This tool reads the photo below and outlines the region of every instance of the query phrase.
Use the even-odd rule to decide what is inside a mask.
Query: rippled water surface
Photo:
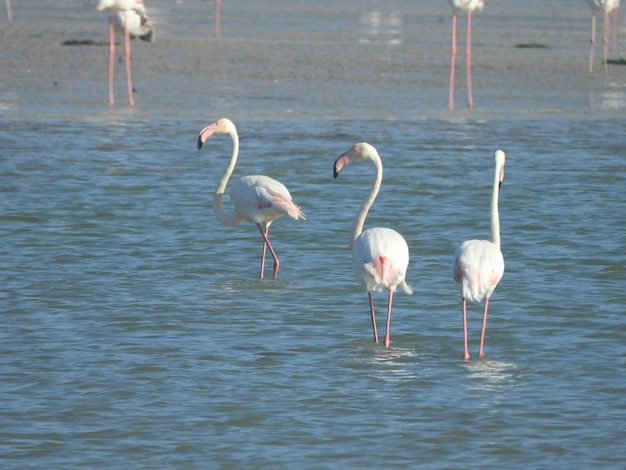
[[[573,113],[481,112],[427,113],[381,119],[374,113],[354,118],[313,109],[312,116],[236,116],[242,149],[235,175],[264,173],[285,182],[308,220],[280,218],[269,233],[281,262],[277,281],[257,279],[262,241],[254,225],[222,226],[213,215],[212,196],[232,146],[227,136],[213,136],[201,151],[195,150],[197,131],[220,115],[192,116],[169,109],[161,115],[150,110],[103,109],[82,113],[6,113],[1,115],[0,182],[0,358],[0,462],[3,468],[260,468],[622,468],[626,459],[626,327],[624,322],[626,246],[626,126],[620,111],[595,109]],[[353,163],[333,180],[333,160],[353,143],[365,140],[377,147],[386,165],[382,189],[365,224],[393,227],[405,236],[412,255],[407,277],[415,295],[395,295],[390,348],[372,343],[367,296],[354,277],[348,245],[353,218],[373,179],[372,165]],[[490,303],[485,359],[476,359],[482,306],[469,306],[470,361],[463,362],[460,298],[449,267],[455,248],[463,239],[489,236],[489,204],[495,148],[507,152],[506,172],[500,195],[502,249],[507,270]],[[382,335],[386,295],[375,295]]]

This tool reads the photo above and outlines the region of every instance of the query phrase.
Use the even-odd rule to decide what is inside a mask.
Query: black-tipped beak
[[[339,174],[339,172],[341,171],[337,170],[336,164],[333,169],[333,174],[334,178],[337,178]]]
[[[202,148],[203,143],[201,137],[202,136],[198,136],[197,145],[198,150]]]

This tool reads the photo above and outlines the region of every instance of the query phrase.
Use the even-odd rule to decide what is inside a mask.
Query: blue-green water
[[[201,151],[195,150],[197,131],[245,100],[197,115],[156,102],[127,111],[122,99],[116,108],[106,109],[106,83],[100,83],[102,103],[81,110],[42,112],[34,104],[3,110],[0,156],[0,374],[0,463],[3,468],[389,468],[622,468],[626,459],[626,327],[624,322],[626,245],[626,127],[621,110],[587,106],[587,95],[570,110],[531,113],[492,107],[472,112],[406,111],[406,103],[354,117],[320,108],[276,117],[269,110],[233,116],[241,137],[240,160],[234,176],[263,173],[283,181],[308,220],[277,219],[269,233],[281,262],[277,281],[257,279],[262,239],[252,223],[227,228],[215,221],[211,195],[224,169],[231,145],[227,137],[213,136]],[[385,166],[384,183],[365,225],[391,226],[403,234],[412,254],[407,276],[415,295],[395,295],[390,349],[372,342],[367,297],[354,278],[348,246],[352,220],[374,177],[371,165],[354,164],[336,180],[331,175],[335,157],[353,143],[364,139],[377,146]],[[455,248],[463,239],[489,237],[489,204],[495,148],[507,152],[506,175],[499,197],[505,274],[491,301],[484,359],[476,359],[482,306],[470,306],[470,362],[463,362],[460,298],[449,267]],[[386,295],[375,295],[382,333]]]

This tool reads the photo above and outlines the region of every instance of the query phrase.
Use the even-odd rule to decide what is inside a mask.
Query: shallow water
[[[262,239],[252,224],[224,227],[212,215],[212,194],[231,150],[229,138],[214,135],[200,152],[194,147],[198,130],[238,104],[256,106],[258,97],[234,99],[209,117],[191,115],[188,109],[170,108],[167,96],[153,107],[52,110],[45,103],[3,110],[0,156],[0,290],[2,379],[0,383],[0,462],[3,468],[359,468],[377,466],[392,468],[622,468],[626,456],[625,307],[626,137],[622,108],[589,105],[585,94],[572,112],[541,110],[478,109],[473,112],[407,111],[408,105],[354,117],[322,107],[269,118],[283,104],[270,100],[266,115],[236,115],[242,152],[235,175],[263,173],[285,182],[308,220],[278,219],[269,233],[281,262],[277,281],[257,280]],[[406,278],[416,293],[395,295],[389,349],[372,342],[366,295],[353,276],[348,246],[352,219],[372,182],[372,166],[353,163],[335,180],[332,176],[333,159],[353,143],[364,139],[377,146],[385,166],[383,186],[365,226],[392,226],[406,237],[412,258]],[[482,307],[470,306],[470,362],[463,362],[460,299],[450,271],[451,256],[462,239],[488,237],[493,151],[500,147],[507,153],[506,173],[499,198],[505,274],[491,301],[484,360],[476,359]],[[386,295],[375,295],[382,336]],[[402,102],[399,89],[386,92]]]

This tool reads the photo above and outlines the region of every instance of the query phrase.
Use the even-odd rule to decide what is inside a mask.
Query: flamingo
[[[501,150],[497,150],[494,155],[495,165],[495,174],[492,193],[491,206],[491,232],[492,240],[465,240],[457,249],[453,259],[453,277],[456,282],[460,283],[462,299],[462,306],[464,337],[464,359],[469,360],[467,333],[466,306],[467,301],[480,302],[485,299],[482,326],[482,331],[478,357],[483,357],[483,349],[489,300],[504,273],[504,262],[500,247],[500,232],[498,208],[498,197],[499,189],[504,177],[505,153]]]
[[[199,134],[197,144],[199,150],[210,136],[214,134],[227,134],[232,138],[233,147],[230,161],[215,191],[213,205],[215,214],[218,220],[229,227],[246,220],[250,221],[256,224],[263,238],[263,245],[260,272],[260,279],[263,279],[266,248],[270,251],[274,261],[273,270],[273,279],[276,279],[279,267],[279,260],[268,238],[269,227],[274,220],[286,214],[295,219],[306,219],[301,211],[293,202],[290,194],[286,187],[278,181],[267,176],[261,175],[244,176],[235,182],[231,187],[230,193],[235,211],[227,214],[223,207],[223,196],[225,188],[234,169],[238,157],[239,141],[236,128],[232,121],[226,118],[222,118],[202,129]]]
[[[412,294],[412,290],[405,281],[405,276],[409,261],[409,248],[403,236],[393,229],[379,227],[362,230],[367,214],[379,191],[382,181],[383,168],[381,159],[376,149],[365,141],[354,145],[340,155],[336,160],[334,166],[334,177],[337,178],[341,169],[352,161],[371,160],[375,167],[375,181],[369,194],[363,203],[355,219],[352,232],[351,243],[353,263],[358,280],[367,289],[374,339],[378,344],[378,337],[372,295],[372,291],[379,291],[388,290],[388,301],[386,330],[384,340],[385,348],[390,345],[390,324],[393,294],[398,285],[408,294]]]
[[[449,109],[454,109],[454,81],[455,69],[456,47],[456,11],[466,12],[467,16],[466,62],[468,99],[468,106],[471,110],[473,106],[471,72],[471,16],[473,11],[482,11],[484,4],[484,0],[448,0],[453,9],[452,18],[452,38],[451,61],[449,97]]]
[[[609,16],[612,12],[616,13],[619,6],[620,0],[586,0],[592,11],[592,28],[590,45],[589,66],[589,72],[593,72],[593,61],[596,30],[596,13],[604,13],[603,34],[603,60],[605,71],[608,71],[608,65],[607,61],[608,51],[609,21]]]
[[[142,0],[99,0],[97,7],[97,11],[107,10],[110,14],[110,21],[109,32],[110,36],[109,51],[109,105],[114,105],[113,80],[113,74],[115,50],[115,29],[123,29],[124,35],[125,49],[126,71],[128,91],[128,98],[130,106],[134,106],[131,72],[130,55],[130,36],[137,36],[144,40],[152,42],[155,38],[154,29],[147,21],[147,12]]]

